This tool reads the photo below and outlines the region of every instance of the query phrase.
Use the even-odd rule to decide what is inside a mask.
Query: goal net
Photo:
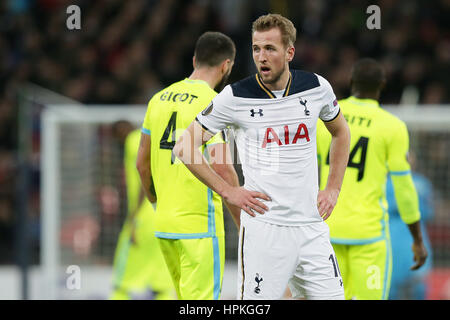
[[[42,229],[41,263],[43,275],[38,298],[47,299],[74,299],[107,298],[112,289],[112,279],[111,270],[119,233],[127,213],[126,187],[123,171],[123,150],[113,133],[113,125],[116,121],[123,120],[129,121],[137,128],[141,127],[147,106],[97,106],[82,107],[55,105],[46,108],[42,115],[41,185]],[[226,253],[227,259],[237,259],[238,232],[224,205],[224,220],[227,234]],[[82,287],[75,290],[66,284],[72,274],[70,270],[80,270]],[[230,298],[234,293],[234,281],[230,281],[222,286],[229,294],[224,296]],[[233,268],[228,268],[228,274],[235,274]]]
[[[118,236],[126,214],[126,196],[123,172],[123,160],[121,148],[112,131],[112,124],[119,120],[128,120],[138,128],[142,123],[145,113],[145,106],[91,106],[85,107],[61,105],[46,107],[42,116],[41,155],[41,215],[42,231],[41,262],[43,274],[39,299],[74,299],[107,298],[106,294],[111,290],[111,274],[104,271],[111,269]],[[416,155],[415,170],[424,175],[432,182],[434,189],[435,214],[428,227],[433,249],[434,268],[450,269],[450,175],[450,108],[422,106],[412,107],[392,107],[388,110],[407,122],[410,135],[411,148]],[[229,215],[224,209],[226,236],[226,259],[232,265],[237,263],[237,231]],[[82,277],[80,290],[73,290],[66,285],[73,266],[79,268]],[[224,290],[230,287],[231,296],[224,292],[226,298],[233,298],[235,282],[227,283],[224,278]],[[235,276],[233,268],[230,273]]]
[[[111,288],[110,278],[100,271],[103,266],[111,266],[120,229],[125,218],[127,205],[123,172],[123,158],[121,146],[113,136],[112,124],[120,120],[126,120],[139,127],[145,114],[145,106],[72,107],[57,105],[47,107],[42,115],[41,188],[42,223],[41,258],[44,278],[42,294],[44,299],[58,299],[89,298],[89,294],[98,295],[106,294]],[[67,286],[67,280],[70,275],[71,266],[75,266],[80,271],[82,288],[74,289]],[[105,290],[96,292],[94,286],[104,285]],[[92,274],[100,273],[95,279]]]

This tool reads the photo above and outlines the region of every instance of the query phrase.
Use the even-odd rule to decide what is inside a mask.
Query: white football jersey
[[[280,225],[302,225],[323,221],[317,209],[318,179],[316,140],[316,124],[319,117],[324,121],[332,121],[339,115],[339,108],[336,98],[330,85],[327,80],[316,74],[298,70],[291,70],[290,78],[282,96],[278,98],[264,85],[257,74],[227,86],[216,96],[205,110],[198,114],[196,120],[207,130],[214,134],[227,127],[233,129],[244,176],[244,186],[247,190],[263,192],[271,198],[271,202],[262,200],[270,209],[263,215],[256,213],[256,218],[269,223]],[[243,219],[252,218],[243,212]]]

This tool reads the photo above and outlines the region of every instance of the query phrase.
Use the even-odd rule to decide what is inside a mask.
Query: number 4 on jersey
[[[360,138],[351,151],[349,156],[349,160],[347,166],[347,167],[359,169],[358,170],[357,182],[363,179],[365,167],[367,151],[368,144],[369,138],[365,137],[360,137]],[[360,159],[359,162],[354,162],[355,155],[358,153],[359,149],[361,149]],[[329,156],[330,152],[328,150],[328,155],[325,163],[329,165]]]
[[[176,141],[175,130],[176,132],[176,122],[177,112],[173,112],[169,120],[168,124],[160,141],[160,149],[164,149],[173,151]],[[173,152],[171,152],[171,164],[173,164],[175,159]],[[171,141],[168,141],[169,137],[170,134],[171,136]]]

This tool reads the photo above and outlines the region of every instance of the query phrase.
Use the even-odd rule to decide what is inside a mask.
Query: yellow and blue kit
[[[420,219],[417,193],[414,186],[407,157],[409,146],[409,140],[407,128],[404,122],[382,108],[376,100],[368,99],[360,99],[353,96],[338,102],[350,128],[351,136],[349,160],[339,197],[333,212],[326,221],[330,228],[330,236],[338,261],[344,282],[346,298],[367,299],[386,299],[389,291],[391,267],[391,249],[388,222],[388,215],[385,189],[388,173],[391,177],[401,217],[406,224],[414,223]],[[320,165],[320,188],[325,188],[329,171],[329,153],[331,136],[324,125],[319,120],[317,132],[318,158]]]
[[[173,84],[154,95],[149,103],[141,133],[151,135],[151,173],[157,197],[155,228],[155,234],[158,238],[178,294],[179,299],[218,299],[221,291],[224,263],[224,227],[222,203],[221,197],[196,178],[181,161],[174,156],[172,151],[176,141],[195,118],[197,114],[205,108],[217,94],[205,81],[186,79]],[[207,147],[216,143],[225,143],[225,136],[219,132],[207,144],[202,146],[202,153],[207,155]]]

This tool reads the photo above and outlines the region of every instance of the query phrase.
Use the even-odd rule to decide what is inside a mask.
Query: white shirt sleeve
[[[319,114],[320,119],[326,122],[331,121],[335,119],[339,113],[340,109],[335,95],[331,86],[327,80],[321,76],[317,74],[322,90],[322,94],[321,101],[323,102],[323,106]]]
[[[234,112],[235,108],[233,104],[234,97],[232,91],[231,86],[227,85],[211,102],[206,108],[197,115],[196,120],[207,130],[215,134],[227,127],[232,126],[234,121],[233,120]]]

